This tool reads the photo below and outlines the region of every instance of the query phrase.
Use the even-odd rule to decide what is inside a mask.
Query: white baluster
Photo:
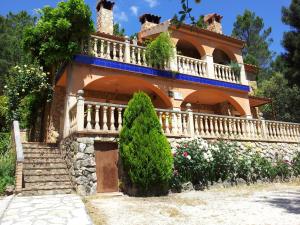
[[[106,57],[107,59],[111,59],[110,52],[110,48],[111,42],[109,41],[107,41],[107,47],[106,51],[107,49],[106,53]]]
[[[177,122],[177,116],[175,112],[172,112],[172,134],[176,135],[178,132],[177,127],[178,129]]]
[[[187,114],[184,113],[182,116],[183,116],[183,131],[184,135],[187,135],[188,133],[187,128],[187,124],[186,117],[187,119]]]
[[[195,135],[198,136],[199,136],[198,122],[198,115],[195,115],[194,118],[195,122],[194,120],[195,126]]]
[[[169,112],[165,112],[165,117],[166,115],[165,120],[165,124],[166,134],[170,134],[169,123]]]
[[[107,119],[108,114],[107,116],[107,111],[108,107],[107,106],[103,106],[103,130],[106,131],[108,130],[108,124],[107,126],[108,117]]]
[[[100,105],[96,105],[95,108],[95,130],[98,130],[96,131],[100,130],[99,117],[99,113]]]
[[[123,50],[123,44],[119,44],[119,60],[120,62],[124,62],[124,60],[123,55],[124,57]]]
[[[87,125],[86,129],[91,130],[92,129],[91,120],[91,115],[92,105],[89,104],[87,107]]]
[[[97,57],[98,57],[98,39],[96,38],[94,38],[94,56]]]
[[[121,131],[122,127],[122,108],[118,108],[118,131]]]
[[[114,41],[113,46],[113,60],[117,61],[116,47],[116,43]]]
[[[138,65],[141,65],[141,50],[139,47],[137,52],[138,60]]]
[[[114,131],[115,129],[116,131],[115,122],[115,116],[114,118],[115,107],[111,107],[110,110],[111,114],[110,119],[110,130]]]
[[[100,57],[103,58],[104,58],[104,40],[100,40]]]

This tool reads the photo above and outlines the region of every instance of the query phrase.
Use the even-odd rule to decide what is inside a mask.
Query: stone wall
[[[285,143],[265,142],[244,142],[238,141],[237,143],[240,147],[241,149],[250,148],[256,151],[261,153],[264,157],[272,159],[276,158],[276,156],[282,156],[287,157],[291,160],[299,151],[300,153],[300,144],[290,143]]]
[[[60,145],[61,150],[63,156],[67,163],[68,168],[71,178],[71,180],[78,193],[82,195],[89,195],[97,193],[97,179],[96,170],[95,153],[94,142],[116,142],[116,138],[112,137],[94,137],[92,136],[86,137],[83,135],[71,135],[63,140]],[[262,142],[255,142],[237,141],[238,146],[240,146],[241,150],[248,148],[261,152],[262,155],[269,158],[274,159],[277,155],[281,155],[292,159],[296,153],[300,151],[300,144],[286,143]],[[169,138],[169,141],[172,142],[177,140],[173,138]],[[209,143],[215,140],[208,140]]]
[[[73,185],[78,193],[82,195],[88,195],[96,193],[97,184],[96,167],[95,159],[94,142],[94,138],[84,137],[78,137],[73,135],[68,137],[62,141],[60,146],[63,156],[66,161]]]

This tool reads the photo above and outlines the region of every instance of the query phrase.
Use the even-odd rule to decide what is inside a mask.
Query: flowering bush
[[[9,120],[17,119],[19,120],[21,116],[20,113],[20,106],[23,99],[28,96],[33,96],[34,94],[38,98],[31,97],[30,99],[34,100],[38,100],[41,102],[46,99],[50,99],[51,95],[51,86],[48,79],[48,74],[44,72],[42,67],[37,65],[33,64],[31,65],[23,65],[12,67],[9,72],[9,74],[7,78],[4,92],[8,99],[8,110]],[[29,111],[32,115],[36,114],[36,111]],[[29,102],[30,105],[35,105],[35,103]]]
[[[295,157],[294,157],[292,161],[292,165],[293,171],[295,176],[300,176],[300,153],[299,151]]]
[[[208,143],[202,139],[199,138],[195,139],[183,139],[177,142],[172,143],[172,150],[174,158],[174,175],[172,181],[172,187],[175,189],[180,189],[180,185],[185,182],[191,181],[195,186],[196,184],[207,185],[211,175],[210,173],[211,169],[211,161],[213,160],[211,151],[208,148]]]
[[[194,139],[186,139],[180,140],[171,144],[174,158],[174,172],[172,182],[173,189],[180,191],[181,185],[186,182],[191,182],[195,185],[207,186],[211,182],[228,181],[233,183],[237,181],[237,179],[243,179],[248,183],[255,182],[259,180],[264,180],[271,181],[277,178],[284,180],[290,178],[293,174],[300,175],[300,152],[292,161],[285,157],[278,157],[273,161],[262,156],[259,149],[253,149],[249,146],[247,149],[241,148],[236,142],[217,141],[210,144],[199,138]]]

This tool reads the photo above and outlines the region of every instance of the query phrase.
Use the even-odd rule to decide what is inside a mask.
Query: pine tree
[[[300,0],[292,0],[291,4],[290,4],[289,8],[282,8],[282,21],[291,27],[291,31],[284,33],[283,41],[282,42],[284,47],[286,51],[283,57],[285,61],[287,70],[285,74],[286,77],[289,81],[290,85],[297,84],[300,88],[300,30]]]
[[[150,98],[144,92],[141,92],[134,94],[133,99],[129,102],[128,107],[124,112],[123,127],[120,136],[120,155],[125,172],[128,176],[132,185],[138,189],[138,195],[151,195],[164,194],[168,188],[168,184],[172,174],[173,159],[168,141],[163,132]]]

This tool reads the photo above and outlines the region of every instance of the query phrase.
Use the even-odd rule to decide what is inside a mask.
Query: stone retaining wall
[[[62,141],[60,146],[63,156],[67,163],[72,182],[78,193],[82,195],[88,195],[95,194],[97,189],[97,183],[96,168],[95,155],[94,142],[116,142],[116,138],[92,137],[86,137],[78,135],[72,135]],[[237,141],[237,144],[240,146],[241,150],[247,148],[251,148],[262,153],[263,156],[273,159],[278,155],[288,156],[291,160],[297,152],[300,152],[300,144],[284,143],[260,142],[247,142]],[[171,142],[175,140],[170,138],[169,141]],[[211,142],[212,140],[207,141]]]
[[[95,159],[94,142],[94,138],[84,137],[77,137],[72,135],[61,142],[61,148],[62,154],[67,163],[68,168],[71,178],[72,183],[76,189],[77,193],[84,195],[95,194],[96,192],[97,185],[96,166]]]

